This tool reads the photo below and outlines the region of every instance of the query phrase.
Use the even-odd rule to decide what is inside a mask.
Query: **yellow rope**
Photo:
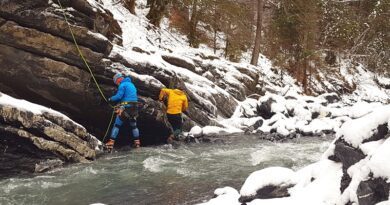
[[[57,0],[60,7],[62,11],[64,17],[69,29],[75,45],[79,54],[83,61],[90,73],[103,99],[108,103],[108,101],[104,94],[103,93],[92,71],[83,54],[82,53],[81,49],[80,49],[75,37],[72,29],[71,28],[70,24],[67,18],[64,10],[60,1],[61,0]],[[111,104],[110,106],[113,108],[113,107]]]
[[[115,113],[115,111],[113,111],[112,114],[111,119],[109,123],[104,136],[102,141],[103,143],[106,137],[107,137],[108,133],[113,121]]]
[[[88,69],[92,77],[94,82],[100,93],[102,97],[108,104],[111,108],[114,108],[108,101],[98,83],[94,75],[92,70],[86,60],[77,42],[74,34],[71,27],[69,22],[66,16],[66,14],[61,4],[60,0],[57,0],[62,12],[69,29],[74,43],[81,58]],[[110,128],[112,124],[115,112],[113,110],[110,122],[107,128],[104,136],[102,141],[103,143],[108,134]]]

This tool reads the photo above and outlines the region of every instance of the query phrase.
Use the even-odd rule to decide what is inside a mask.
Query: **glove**
[[[110,98],[107,99],[109,105],[114,106],[115,105],[114,101]]]

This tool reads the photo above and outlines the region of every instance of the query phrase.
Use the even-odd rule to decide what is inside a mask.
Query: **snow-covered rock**
[[[281,167],[271,167],[265,169],[254,172],[247,178],[240,191],[240,195],[239,201],[242,203],[249,202],[257,198],[263,199],[272,198],[283,197],[290,196],[286,190],[294,185],[294,176],[295,172],[290,169]]]
[[[66,116],[58,112],[45,107],[23,100],[15,99],[0,92],[0,136],[1,134],[0,147],[1,153],[0,160],[2,165],[0,169],[3,176],[4,175],[26,171],[31,172],[43,172],[68,162],[87,162],[96,158],[96,153],[99,149],[100,141],[87,132],[85,128],[71,120]]]

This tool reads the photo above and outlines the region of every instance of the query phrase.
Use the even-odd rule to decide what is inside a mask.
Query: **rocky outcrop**
[[[0,104],[0,133],[1,137],[0,144],[0,160],[4,166],[0,168],[1,177],[16,172],[41,172],[61,165],[68,162],[87,162],[96,158],[96,151],[98,151],[100,142],[95,137],[88,133],[85,128],[66,117],[60,114],[44,108],[41,110],[37,109],[37,105],[32,104],[20,105],[16,105],[26,103],[17,99],[14,104]],[[9,97],[8,101],[13,100]]]
[[[102,98],[73,41],[68,25],[58,4],[40,0],[27,2],[18,0],[16,1],[0,1],[0,91],[36,103],[53,108],[67,114],[73,119],[87,127],[89,131],[98,135],[101,140],[111,116],[112,110]],[[110,96],[116,91],[111,78],[118,70],[112,69],[114,62],[108,59],[113,43],[120,43],[117,37],[121,35],[121,29],[110,13],[102,8],[90,5],[86,0],[69,1],[61,0],[62,6],[65,10],[72,30],[82,53],[93,72],[105,96]],[[145,97],[147,105],[140,114],[139,123],[143,144],[147,145],[164,142],[169,128],[161,108],[162,104],[154,101],[150,98]],[[146,81],[134,73],[128,73],[133,79],[141,95],[156,98],[162,86],[161,82]],[[149,129],[152,124],[155,129]]]

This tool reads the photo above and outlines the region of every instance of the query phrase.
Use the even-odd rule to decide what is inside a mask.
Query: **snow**
[[[378,205],[390,205],[390,200],[389,201],[385,201],[375,204]]]
[[[360,145],[359,147],[365,155],[370,156],[383,144],[385,140],[382,139],[382,140],[367,142]]]
[[[254,172],[251,174],[249,176],[246,180],[240,191],[240,195],[243,196],[252,196],[256,195],[257,190],[258,190],[266,186],[272,185],[276,186],[285,185],[289,185],[293,183],[293,177],[295,173],[291,169],[280,167],[270,167],[265,169]]]
[[[190,134],[194,136],[194,137],[198,137],[202,135],[203,133],[203,132],[202,128],[198,126],[193,126],[195,127],[192,127],[189,133]]]
[[[215,195],[218,197],[213,199],[205,203],[197,204],[200,205],[220,205],[224,204],[229,205],[240,205],[242,204],[238,202],[238,199],[240,196],[238,192],[238,191],[231,187],[226,187],[222,188],[219,188],[214,191],[214,195]]]
[[[372,112],[361,118],[355,119],[356,120],[351,120],[343,124],[338,135],[343,137],[344,140],[349,143],[353,146],[357,148],[363,141],[373,135],[379,125],[390,122],[390,105],[377,108]]]
[[[71,121],[71,119],[61,113],[46,107],[36,104],[29,102],[25,100],[17,99],[0,92],[0,104],[3,105],[8,105],[24,111],[29,111],[37,115],[41,115],[44,113],[49,113],[63,118],[67,120]]]
[[[390,141],[388,138],[380,147],[376,149],[374,153],[370,159],[368,163],[368,166],[376,178],[381,177],[390,180],[390,163],[388,163],[388,161],[390,154]]]
[[[283,96],[267,92],[257,100],[249,98],[239,104],[231,118],[219,122],[226,127],[233,127],[238,129],[245,130],[260,120],[263,120],[263,125],[253,132],[261,131],[267,133],[274,129],[279,134],[286,136],[297,131],[310,134],[319,135],[328,131],[338,132],[341,127],[345,122],[368,115],[378,108],[384,105],[380,103],[369,103],[360,101],[352,105],[341,102],[326,104],[325,95],[318,97],[305,96],[297,93],[296,91],[290,89],[287,96]],[[275,113],[270,119],[265,119],[258,114],[258,109],[262,103],[267,102],[270,98],[273,102],[271,105],[271,111]],[[287,88],[282,88],[280,92],[285,92]]]
[[[202,133],[207,136],[214,135],[226,135],[235,133],[239,133],[243,131],[242,130],[235,128],[231,127],[229,128],[225,128],[214,126],[206,126],[202,128]]]

